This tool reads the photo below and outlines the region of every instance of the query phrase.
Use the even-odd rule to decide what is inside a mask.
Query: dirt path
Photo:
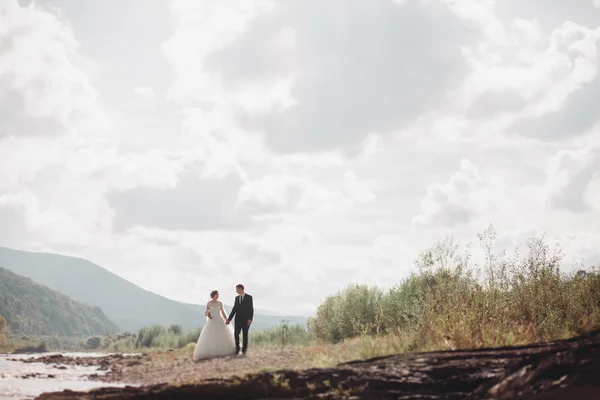
[[[192,361],[188,355],[183,355],[175,353],[159,353],[149,356],[147,362],[114,369],[106,375],[101,375],[96,378],[105,381],[115,381],[139,383],[147,385],[169,382],[173,384],[194,383],[209,379],[222,378],[230,378],[236,376],[241,376],[251,373],[300,368],[307,366],[301,349],[289,348],[281,349],[258,349],[245,356],[226,357],[196,362]]]
[[[190,356],[177,351],[152,353],[139,355],[126,355],[116,354],[103,357],[70,357],[59,354],[28,359],[23,362],[42,362],[51,365],[55,368],[65,369],[71,366],[95,366],[107,373],[90,375],[90,379],[107,382],[121,382],[139,385],[151,385],[164,383],[179,384],[201,382],[208,379],[223,378],[230,378],[251,373],[308,367],[304,354],[304,349],[288,347],[281,349],[257,349],[244,356],[227,357],[195,362],[191,360]]]

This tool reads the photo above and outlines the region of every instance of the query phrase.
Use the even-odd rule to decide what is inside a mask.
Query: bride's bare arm
[[[208,318],[212,319],[212,316],[209,314],[210,310],[210,302],[208,302],[206,306],[206,309],[205,314]]]

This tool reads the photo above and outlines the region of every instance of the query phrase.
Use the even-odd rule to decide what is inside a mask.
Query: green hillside
[[[64,336],[76,337],[118,332],[120,329],[97,307],[91,307],[72,300],[67,296],[3,268],[0,268],[0,314],[5,318],[10,331],[27,335]]]
[[[123,330],[135,332],[142,327],[157,324],[163,325],[178,324],[185,329],[197,328],[205,322],[204,306],[180,303],[143,289],[126,280],[87,260],[83,259],[53,254],[21,251],[0,247],[0,266],[7,268],[20,275],[28,277],[85,304],[99,307]],[[259,329],[277,326],[284,317],[272,315],[262,315],[258,309],[255,313],[254,329]],[[292,323],[306,323],[306,317],[289,317]]]

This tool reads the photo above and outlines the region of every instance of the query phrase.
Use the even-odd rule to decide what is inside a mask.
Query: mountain
[[[204,323],[204,306],[183,303],[172,300],[141,288],[111,272],[85,259],[47,253],[30,252],[0,247],[0,266],[9,269],[18,274],[28,277],[37,282],[65,294],[74,299],[88,305],[99,307],[119,326],[126,331],[134,332],[142,327],[157,324],[165,325],[179,324],[185,329],[196,328]],[[258,329],[279,326],[282,319],[289,319],[291,323],[306,323],[306,317],[263,315],[256,309],[253,328]]]
[[[11,332],[29,335],[62,336],[78,337],[117,332],[121,330],[103,312],[100,308],[88,306],[72,300],[67,296],[3,268],[0,268],[0,313],[6,320]]]

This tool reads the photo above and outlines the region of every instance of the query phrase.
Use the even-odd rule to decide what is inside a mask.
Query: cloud
[[[487,119],[495,117],[501,113],[512,113],[522,111],[528,102],[520,96],[517,92],[511,89],[506,90],[493,90],[487,91],[479,95],[473,102],[466,115],[470,118],[475,119]]]
[[[3,225],[11,227],[11,229],[0,229],[0,244],[3,246],[18,248],[22,246],[23,242],[27,240],[26,220],[21,210],[19,204],[4,196],[0,196],[0,220],[2,221]]]
[[[399,261],[406,258],[411,255],[410,252],[409,245],[405,239],[397,235],[391,234],[384,234],[376,237],[373,244],[374,250],[374,257],[380,261],[388,265],[398,265]]]
[[[238,120],[245,128],[266,133],[266,145],[278,152],[311,152],[356,146],[367,136],[375,132],[387,133],[405,126],[408,121],[443,100],[445,90],[457,83],[466,72],[459,47],[472,39],[472,32],[455,16],[444,7],[433,3],[409,3],[400,7],[387,0],[365,3],[330,3],[326,8],[314,7],[311,2],[285,3],[260,11],[250,7],[226,7],[240,22],[220,28],[219,39],[212,44],[183,42],[183,32],[205,35],[212,23],[204,24],[206,18],[226,12],[224,7],[207,6],[200,2],[176,2],[177,10],[186,6],[186,13],[179,31],[167,42],[167,54],[182,72],[172,94],[190,93],[185,98],[203,102],[207,106],[225,102],[239,106]],[[189,56],[177,53],[185,44],[196,48]],[[249,106],[245,93],[252,93],[252,102],[264,105],[259,108]],[[191,76],[192,67],[201,72]],[[446,44],[442,48],[437,45],[442,41]],[[185,69],[180,63],[185,60]]]
[[[262,205],[275,207],[281,211],[290,212],[313,213],[328,214],[351,210],[355,206],[366,203],[374,202],[378,199],[369,186],[359,180],[354,171],[347,171],[341,179],[342,185],[336,190],[328,189],[326,185],[316,180],[314,176],[296,171],[282,171],[278,174],[266,175],[261,179],[246,182],[241,189],[238,199],[238,205],[242,205],[247,202],[255,202]]]
[[[583,85],[581,89],[570,95],[561,109],[547,113],[536,119],[530,118],[517,124],[514,129],[524,134],[550,140],[564,138],[573,135],[579,135],[584,133],[590,129],[600,118],[600,112],[594,105],[598,98],[598,93],[600,93],[600,74],[596,74],[596,77],[590,82]]]
[[[122,191],[118,191],[108,194],[108,202],[116,212],[116,229],[125,229],[129,227],[138,225],[163,229],[192,230],[241,229],[250,223],[249,216],[238,212],[235,206],[237,195],[241,182],[237,177],[231,175],[223,179],[202,180],[190,173],[181,175],[175,189],[159,189],[138,187]]]
[[[562,140],[573,134],[583,135],[600,117],[596,109],[590,106],[597,100],[598,72],[597,42],[600,37],[600,28],[593,25],[587,27],[577,22],[561,20],[557,25],[546,27],[546,13],[539,13],[539,18],[532,18],[513,2],[503,6],[495,4],[500,11],[495,13],[494,8],[465,1],[447,0],[451,7],[457,14],[478,26],[486,36],[476,45],[465,46],[463,50],[470,72],[465,80],[452,94],[454,101],[429,114],[438,120],[454,118],[460,120],[459,140],[482,141],[514,140],[515,134],[527,139],[549,141]],[[511,18],[499,18],[504,14]],[[455,115],[462,112],[462,117]]]
[[[597,101],[600,90],[600,80],[597,45],[600,41],[600,27],[595,32],[572,23],[565,23],[562,28],[553,32],[548,54],[554,53],[555,60],[562,58],[561,66],[552,72],[555,78],[552,86],[548,85],[544,92],[540,92],[539,101],[536,107],[531,107],[521,120],[516,123],[513,128],[517,132],[547,140],[585,133],[600,117],[600,113],[592,104]]]
[[[488,193],[491,185],[480,173],[478,168],[468,160],[462,159],[460,165],[460,169],[444,184],[434,183],[427,189],[427,193],[421,203],[421,212],[413,218],[413,225],[418,226],[434,226],[453,227],[468,224],[481,214],[494,210],[494,205]]]
[[[568,233],[564,233],[560,235],[560,243],[567,255],[565,264],[567,264],[565,270],[580,269],[581,267],[600,266],[600,253],[598,250],[597,244],[600,237],[597,233],[591,234],[587,231],[579,230],[575,230]]]
[[[509,0],[502,3],[497,1],[496,6],[500,16],[507,16],[539,20],[546,32],[549,32],[566,21],[570,21],[591,28],[598,26],[598,11],[594,9],[594,2],[597,0],[589,0],[570,2],[566,2],[559,0],[532,0],[524,2],[517,0]]]
[[[578,213],[584,213],[590,210],[592,204],[586,200],[587,192],[594,178],[598,176],[598,171],[600,171],[600,147],[591,145],[584,148],[558,151],[548,164],[547,171],[547,191],[546,204],[552,207]]]
[[[298,104],[267,116],[256,123],[266,131],[268,147],[282,152],[315,151],[356,146],[371,133],[389,133],[407,126],[407,122],[444,100],[444,92],[457,83],[466,71],[459,48],[467,42],[473,35],[460,21],[443,8],[432,4],[410,3],[400,7],[389,2],[371,2],[349,7],[332,2],[325,11],[312,12],[317,9],[304,2],[290,8],[282,17],[282,24],[290,24],[296,32],[297,58],[303,60],[303,67],[294,71],[294,84],[290,92]],[[442,49],[436,45],[443,40],[445,44]],[[446,65],[442,70],[436,65]]]
[[[243,281],[262,308],[310,314],[324,297],[356,281],[388,288],[409,274],[415,254],[448,234],[464,244],[491,222],[499,229],[503,247],[522,246],[532,231],[545,232],[550,241],[559,235],[568,239],[567,252],[588,262],[596,257],[600,193],[598,142],[598,12],[591,1],[530,0],[484,1],[460,0],[343,2],[274,2],[172,0],[123,6],[96,0],[86,2],[41,0],[28,7],[0,0],[0,220],[0,245],[86,257],[145,288],[181,301],[204,302],[209,291],[218,288],[227,300],[234,285]],[[130,33],[133,17],[142,22]]]
[[[137,96],[139,97],[139,99],[146,103],[151,103],[155,100],[156,96],[154,90],[151,88],[147,86],[138,86],[133,89],[133,93]]]
[[[33,4],[22,8],[12,1],[3,1],[0,8],[0,118],[3,122],[0,128],[0,136],[13,136],[17,137],[61,134],[72,129],[94,114],[97,94],[84,70],[89,63],[77,53],[78,44],[69,25]]]

